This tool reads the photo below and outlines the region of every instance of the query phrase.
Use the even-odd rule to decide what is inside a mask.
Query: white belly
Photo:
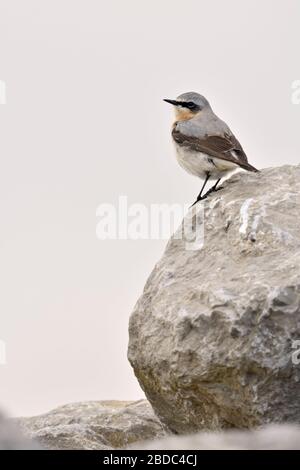
[[[220,178],[225,175],[229,172],[234,170],[238,167],[235,163],[228,161],[212,157],[208,155],[201,152],[192,151],[179,145],[175,143],[177,160],[181,167],[185,169],[189,173],[202,178],[205,178],[208,172],[210,173],[212,179],[216,179]]]

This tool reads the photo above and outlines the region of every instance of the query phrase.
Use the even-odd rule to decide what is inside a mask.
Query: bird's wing
[[[205,135],[201,137],[192,136],[184,134],[178,130],[175,125],[173,129],[172,134],[173,138],[178,145],[188,148],[193,151],[202,152],[213,157],[232,162],[249,171],[259,171],[248,163],[247,157],[242,147],[234,135],[226,132],[222,135]]]

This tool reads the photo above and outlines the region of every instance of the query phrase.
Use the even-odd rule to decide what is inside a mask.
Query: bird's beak
[[[178,106],[180,103],[178,101],[169,99],[165,99],[162,101],[164,101],[175,106]]]

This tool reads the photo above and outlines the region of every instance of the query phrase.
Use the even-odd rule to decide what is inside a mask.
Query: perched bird
[[[175,144],[177,160],[182,167],[188,172],[205,180],[198,196],[193,205],[205,198],[212,192],[218,190],[217,185],[222,177],[239,167],[252,172],[257,172],[258,170],[248,163],[247,157],[240,144],[231,131],[227,124],[215,115],[209,103],[205,97],[195,92],[190,92],[179,95],[175,100],[169,99],[163,99],[174,106],[176,118],[172,128],[172,136]],[[217,180],[210,190],[203,195],[204,189],[209,179]]]

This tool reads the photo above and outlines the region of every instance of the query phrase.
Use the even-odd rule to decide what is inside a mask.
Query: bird
[[[241,145],[225,122],[220,119],[213,111],[207,99],[203,96],[195,92],[188,92],[180,95],[175,99],[164,99],[164,101],[174,106],[175,110],[175,121],[172,127],[172,138],[175,145],[177,160],[181,167],[191,174],[203,179],[204,181],[200,191],[193,205],[202,200],[207,198],[209,194],[223,188],[218,185],[222,177],[239,168],[252,172],[259,172],[256,168],[249,163],[246,155]],[[203,195],[204,189],[209,179],[216,180],[215,184]]]

